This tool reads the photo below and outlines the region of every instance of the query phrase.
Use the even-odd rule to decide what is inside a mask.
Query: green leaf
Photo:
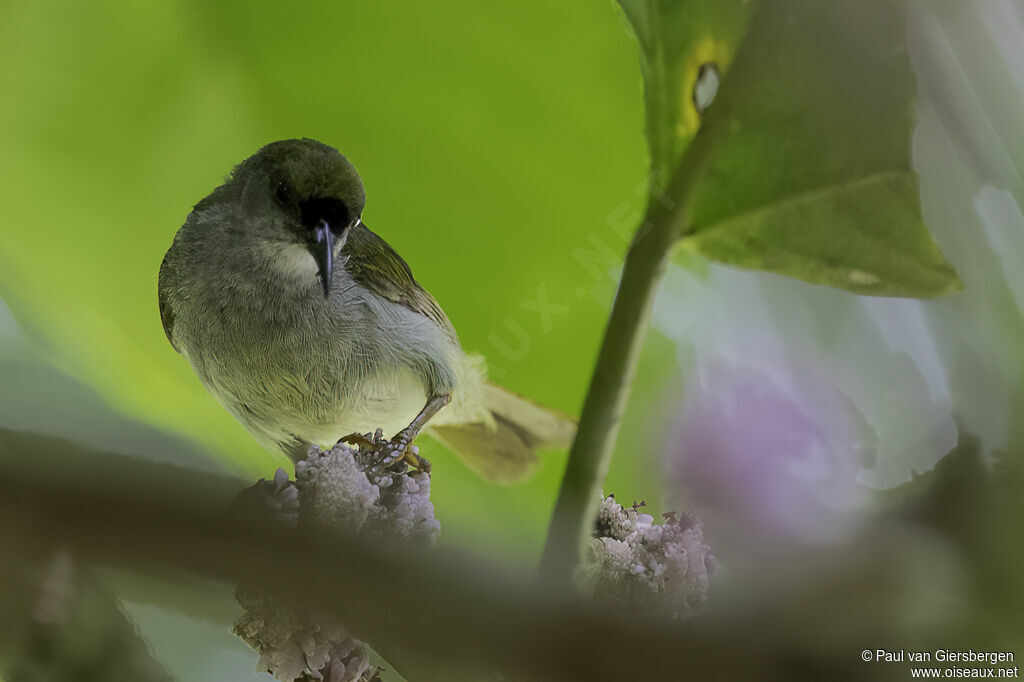
[[[654,182],[664,186],[700,124],[700,115],[693,101],[693,92],[702,64],[713,64],[720,74],[727,70],[745,31],[757,2],[750,0],[618,0],[636,35],[641,49],[641,64],[644,77],[648,143]]]
[[[914,81],[906,46],[905,4],[900,0],[775,0],[760,6],[711,106],[705,111],[700,130],[710,154],[688,198],[690,232],[683,245],[715,260],[872,295],[934,297],[963,287],[936,244],[921,219],[916,173],[911,168],[910,148],[914,117]],[[684,39],[693,30],[677,15],[672,26]],[[648,91],[658,87],[649,77],[658,69],[646,68]],[[632,13],[639,27],[652,17]],[[648,107],[658,104],[657,97],[648,96]],[[644,46],[648,60],[654,54]]]

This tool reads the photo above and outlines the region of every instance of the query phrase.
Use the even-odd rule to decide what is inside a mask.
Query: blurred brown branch
[[[77,560],[165,575],[173,568],[230,583],[255,582],[287,598],[328,609],[358,637],[372,644],[398,671],[411,680],[525,679],[530,680],[789,679],[864,679],[905,672],[862,664],[858,652],[880,638],[901,636],[900,626],[891,617],[907,587],[920,579],[921,564],[904,560],[914,549],[910,533],[879,531],[838,556],[807,557],[833,569],[820,584],[801,585],[791,594],[781,582],[761,591],[764,596],[739,603],[719,602],[713,612],[681,623],[596,605],[547,585],[518,579],[474,557],[448,551],[415,554],[341,535],[329,544],[300,532],[265,527],[233,517],[226,511],[241,482],[109,454],[90,452],[51,438],[0,432],[0,536],[7,540],[0,572],[0,629],[10,628],[11,583],[5,579],[16,557],[37,556],[64,546]]]

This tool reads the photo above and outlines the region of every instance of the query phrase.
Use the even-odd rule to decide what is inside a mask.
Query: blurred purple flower
[[[668,466],[675,489],[685,495],[684,504],[692,507],[705,521],[709,541],[728,562],[729,555],[783,551],[787,545],[802,545],[841,540],[856,522],[862,491],[854,479],[865,462],[866,423],[850,402],[829,383],[817,381],[799,368],[785,375],[781,381],[755,369],[716,367],[705,373],[701,381],[692,381],[672,433]]]

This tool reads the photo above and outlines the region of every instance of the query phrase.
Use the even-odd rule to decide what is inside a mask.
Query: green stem
[[[591,536],[593,522],[638,361],[658,285],[670,259],[673,248],[688,229],[688,206],[691,189],[706,161],[710,145],[706,137],[697,134],[665,192],[652,188],[647,214],[627,252],[619,286],[581,415],[577,435],[572,447],[551,521],[540,567],[544,577],[568,584]]]

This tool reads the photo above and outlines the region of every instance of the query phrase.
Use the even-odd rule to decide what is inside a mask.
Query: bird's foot
[[[430,474],[431,469],[431,465],[429,461],[419,456],[419,448],[411,443],[418,434],[419,429],[414,429],[410,427],[399,432],[392,440],[392,444],[397,444],[400,449],[402,461],[412,467]]]
[[[419,455],[419,448],[411,444],[417,434],[408,428],[401,431],[393,438],[389,440],[384,438],[382,429],[378,429],[372,434],[368,433],[364,434],[353,433],[343,437],[337,442],[356,446],[361,452],[365,452],[371,457],[373,462],[372,467],[377,470],[404,471],[405,466],[429,473],[432,469],[429,461]]]
[[[264,518],[270,521],[293,527],[298,521],[299,499],[297,486],[289,480],[287,472],[279,467],[271,481],[262,479],[239,494],[234,503],[234,513],[247,518]]]
[[[379,465],[385,468],[399,468],[405,465],[427,473],[431,472],[431,465],[429,461],[419,456],[419,448],[411,444],[416,434],[408,429],[403,429],[381,448],[381,457]]]
[[[380,447],[386,442],[383,437],[383,430],[378,428],[374,434],[367,433],[365,434],[353,433],[340,438],[337,442],[356,446],[361,449],[373,450]]]
[[[425,458],[419,455],[419,448],[413,445],[407,453],[406,452],[405,460],[410,466],[425,473],[430,474],[432,470],[431,462]]]

